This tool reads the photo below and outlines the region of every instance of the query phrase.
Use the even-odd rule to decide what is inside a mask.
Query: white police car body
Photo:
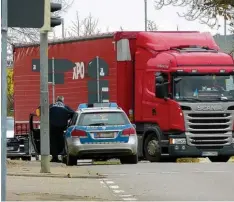
[[[76,114],[71,121],[65,133],[65,148],[66,154],[64,157],[64,162],[68,165],[76,165],[78,159],[102,159],[119,158],[122,164],[134,164],[138,163],[138,158],[137,151],[138,143],[136,131],[134,126],[129,120],[127,116],[123,110],[118,107],[116,103],[98,103],[90,105],[84,104],[80,104],[76,113]]]

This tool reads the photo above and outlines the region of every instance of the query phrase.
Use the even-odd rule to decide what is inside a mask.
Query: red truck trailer
[[[52,77],[52,63],[54,64],[55,96],[64,95],[66,103],[74,109],[81,103],[110,102],[116,102],[128,115],[131,121],[136,124],[136,128],[139,138],[139,156],[152,162],[159,162],[165,159],[172,161],[179,157],[208,157],[213,162],[226,162],[234,153],[233,129],[234,87],[233,79],[234,71],[234,62],[231,56],[222,52],[209,33],[191,32],[180,32],[117,32],[88,37],[69,39],[51,42],[49,46],[49,82]],[[22,153],[30,155],[30,142],[28,138],[29,128],[29,114],[34,111],[40,103],[40,81],[39,48],[38,44],[28,44],[14,46],[14,84],[15,88],[14,97],[15,136],[25,142],[26,147],[22,148]],[[52,103],[52,88],[50,84],[49,89],[50,102]],[[33,124],[39,124],[39,119]]]

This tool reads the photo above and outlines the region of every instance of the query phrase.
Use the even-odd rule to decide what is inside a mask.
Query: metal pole
[[[64,19],[62,19],[62,37],[64,40],[65,36],[65,32],[64,34],[65,30],[64,23]]]
[[[225,48],[227,45],[227,26],[226,13],[226,9],[224,12],[224,32],[225,44]]]
[[[54,56],[52,59],[52,89],[53,103],[55,103],[55,77],[54,72],[55,74],[54,69]]]
[[[97,98],[98,104],[100,101],[100,89],[99,84],[100,86],[99,73],[99,58],[97,55],[96,59],[97,57]]]
[[[49,127],[49,111],[48,90],[48,32],[46,32],[40,34],[40,94],[41,115],[40,126],[40,132],[41,152],[41,172],[44,173],[50,173],[50,148]]]
[[[147,14],[147,0],[144,0],[144,5],[145,11],[144,15],[145,13],[145,31],[147,31],[147,23],[148,25],[147,21],[148,23]]]
[[[2,0],[1,3],[2,9],[2,13],[1,17],[2,21],[1,28],[1,33],[2,37],[1,41],[2,45],[1,60],[1,94],[2,98],[1,107],[1,201],[6,201],[6,127],[7,107],[7,76],[6,72],[7,64],[7,14],[7,7],[7,0]]]

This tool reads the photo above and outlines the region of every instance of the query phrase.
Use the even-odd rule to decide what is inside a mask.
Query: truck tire
[[[211,162],[228,162],[230,158],[229,156],[211,156],[213,157],[208,157]]]
[[[27,156],[25,157],[21,157],[22,161],[31,161],[32,156],[31,158],[31,156]]]
[[[122,164],[137,164],[138,162],[138,155],[136,154],[137,155],[133,155],[120,158],[121,165]]]
[[[165,158],[161,158],[160,161],[160,162],[171,163],[176,163],[177,159],[177,157],[163,157]]]
[[[152,133],[148,135],[144,143],[144,151],[146,159],[151,162],[160,162],[161,156],[161,154],[159,142],[157,136],[153,133]]]

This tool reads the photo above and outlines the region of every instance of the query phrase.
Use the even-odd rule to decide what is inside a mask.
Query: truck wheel
[[[31,156],[26,156],[28,157],[22,157],[20,158],[24,161],[31,161]]]
[[[211,156],[213,157],[208,157],[211,162],[228,162],[230,158],[229,156],[219,156],[215,157],[217,156]]]
[[[151,162],[160,162],[161,157],[160,146],[157,138],[155,134],[153,133],[151,134],[149,134],[146,139],[144,145],[144,151],[146,159]]]
[[[122,164],[137,164],[138,162],[138,155],[136,154],[137,155],[133,155],[120,158],[121,165]]]
[[[160,162],[171,163],[175,163],[177,161],[177,157],[164,157],[166,158],[161,158]]]

